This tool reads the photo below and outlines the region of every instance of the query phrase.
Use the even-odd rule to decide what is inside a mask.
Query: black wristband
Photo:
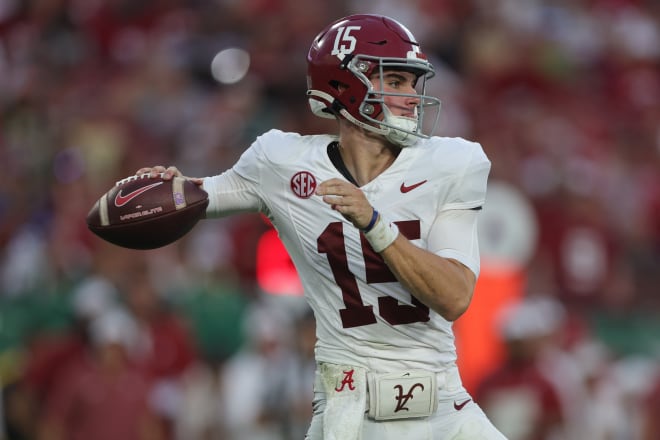
[[[373,214],[371,219],[369,223],[366,227],[361,230],[364,232],[368,232],[373,228],[376,223],[378,219],[379,214],[377,210],[375,209],[373,209]]]

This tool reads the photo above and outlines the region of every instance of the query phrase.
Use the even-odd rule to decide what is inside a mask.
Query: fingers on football
[[[136,175],[142,175],[147,174],[151,177],[157,177],[162,175],[164,180],[169,180],[176,176],[182,176],[182,174],[176,167],[172,166],[166,167],[159,165],[151,167],[144,167],[140,169],[136,172]]]
[[[180,177],[183,175],[182,174],[177,168],[173,166],[169,166],[164,172],[163,177],[163,179],[168,180],[176,176]]]

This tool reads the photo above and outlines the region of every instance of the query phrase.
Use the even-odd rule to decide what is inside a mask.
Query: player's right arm
[[[260,199],[254,190],[252,183],[231,169],[212,177],[187,177],[175,166],[158,166],[141,168],[136,173],[137,175],[148,174],[153,178],[162,174],[164,180],[169,180],[175,177],[183,177],[202,187],[209,195],[209,204],[206,211],[206,218],[219,217],[241,212],[261,211],[263,207]]]
[[[165,167],[160,165],[142,168],[137,171],[137,175],[148,174],[152,177],[163,175],[163,179],[167,180],[175,177],[183,177],[201,186],[209,195],[209,204],[206,211],[207,218],[224,216],[240,212],[261,212],[268,215],[269,210],[266,204],[266,196],[263,191],[269,184],[264,182],[264,176],[267,176],[272,168],[272,161],[268,158],[267,150],[278,152],[287,151],[282,148],[283,145],[298,144],[301,148],[307,145],[300,142],[300,136],[275,130],[271,130],[259,136],[242,154],[238,161],[228,170],[220,174],[209,177],[192,177],[184,176],[178,168],[174,166]]]

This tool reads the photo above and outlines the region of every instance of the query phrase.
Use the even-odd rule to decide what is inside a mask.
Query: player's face
[[[403,116],[413,118],[417,117],[416,108],[420,101],[416,88],[417,80],[417,76],[411,72],[391,70],[383,72],[382,79],[379,74],[372,76],[371,81],[375,90],[384,92],[384,102],[394,116]],[[403,94],[407,94],[411,96],[396,96],[390,95],[387,93]]]

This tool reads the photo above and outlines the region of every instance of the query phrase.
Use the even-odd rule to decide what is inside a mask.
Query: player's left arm
[[[427,237],[426,249],[420,248],[400,234],[396,238],[391,245],[381,251],[381,255],[398,280],[419,300],[449,321],[457,320],[470,305],[480,268],[480,262],[477,227],[479,213],[485,202],[490,163],[479,143],[467,142],[460,148],[465,154],[464,168],[455,174],[456,178],[448,189],[448,196],[434,219]]]
[[[380,255],[399,281],[413,296],[449,321],[455,320],[465,312],[470,303],[478,272],[478,252],[476,230],[477,210],[461,209],[445,211],[436,218],[429,236],[429,249],[438,249],[437,253],[418,247],[401,234],[397,235],[393,242],[380,251]],[[317,189],[317,194],[335,210],[339,212],[361,230],[365,230],[371,221],[374,209],[359,188],[341,179],[331,179],[321,183]],[[380,214],[376,222],[386,222]]]
[[[433,233],[444,243],[442,252],[435,253],[415,245],[401,234],[386,248],[381,252],[381,256],[399,281],[413,296],[449,321],[457,320],[467,309],[471,301],[478,274],[478,251],[476,235],[477,211],[467,210],[455,210],[441,214],[436,221]]]
[[[339,212],[356,227],[362,230],[369,229],[373,231],[365,235],[399,281],[417,299],[449,321],[457,320],[467,309],[471,301],[479,270],[479,255],[477,235],[477,219],[479,211],[485,200],[486,184],[490,168],[490,163],[480,148],[473,148],[471,156],[455,181],[449,198],[433,221],[427,241],[427,249],[417,246],[389,225],[382,215],[378,215],[376,225],[371,225],[375,211],[361,190],[348,182],[338,179],[331,179],[321,183],[317,189],[317,194],[335,210]]]

